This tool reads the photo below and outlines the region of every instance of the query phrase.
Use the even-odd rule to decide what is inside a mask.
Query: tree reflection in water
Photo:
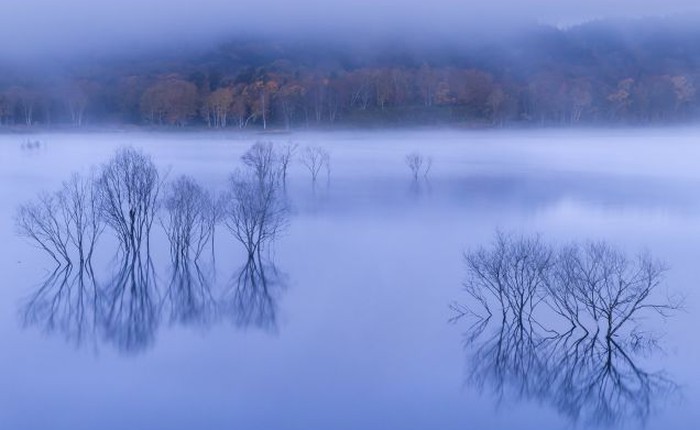
[[[236,276],[232,287],[224,297],[222,304],[227,313],[237,326],[244,327],[256,327],[274,331],[277,327],[277,305],[279,297],[286,287],[286,276],[271,262],[266,263],[257,256],[251,256]]]
[[[553,407],[573,422],[591,426],[616,426],[631,420],[646,422],[656,402],[677,390],[676,384],[662,371],[649,371],[638,362],[643,354],[658,350],[657,338],[640,323],[654,315],[665,318],[681,306],[680,302],[661,295],[658,290],[666,268],[646,254],[632,260],[606,243],[592,243],[556,249],[537,237],[519,238],[498,234],[493,247],[479,249],[465,255],[468,275],[464,285],[470,297],[467,303],[453,305],[457,319],[468,319],[472,324],[465,333],[465,346],[468,353],[468,384],[484,391],[490,391],[500,400],[514,399],[535,400]]]
[[[83,265],[77,266],[67,265],[56,268],[44,281],[41,285],[24,303],[21,310],[22,319],[25,326],[37,326],[47,333],[58,333],[74,344],[79,345],[94,337],[97,324],[97,314],[99,295],[94,275],[88,267]]]
[[[284,288],[285,278],[268,256],[278,234],[288,223],[288,207],[282,190],[285,170],[289,161],[269,144],[253,145],[243,158],[244,169],[231,176],[229,193],[216,199],[191,178],[182,176],[168,184],[161,196],[161,176],[150,157],[133,149],[120,149],[110,161],[104,164],[96,177],[85,178],[75,175],[57,193],[40,195],[37,201],[23,205],[17,211],[16,222],[18,233],[27,238],[56,262],[57,267],[23,305],[21,312],[25,325],[40,326],[46,333],[59,333],[77,345],[99,340],[112,344],[123,353],[143,352],[154,344],[159,326],[164,318],[172,324],[207,326],[224,318],[240,327],[277,328],[277,303]],[[214,236],[216,224],[222,221],[245,249],[246,262],[234,277],[233,284],[216,292],[213,276],[215,263]],[[117,271],[105,282],[98,283],[91,266],[98,239],[106,225],[119,243],[112,265]],[[170,246],[170,269],[168,282],[159,282],[151,254],[152,224],[159,218]],[[206,248],[211,249],[211,264],[200,261]]]

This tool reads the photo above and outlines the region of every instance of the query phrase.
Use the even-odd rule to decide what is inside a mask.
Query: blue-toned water
[[[583,415],[576,424],[555,402],[572,397],[512,393],[522,383],[511,375],[501,379],[507,389],[500,395],[493,377],[480,386],[470,377],[476,345],[464,342],[471,324],[455,317],[451,304],[469,301],[462,287],[466,274],[463,252],[492,243],[496,229],[521,235],[540,233],[549,244],[602,239],[631,256],[644,249],[669,265],[661,290],[685,296],[684,309],[666,319],[649,317],[637,322],[643,328],[663,335],[656,350],[632,354],[635,366],[647,372],[662,372],[678,389],[648,398],[648,429],[693,429],[700,425],[700,383],[697,315],[700,249],[700,150],[695,129],[663,130],[472,132],[432,131],[304,133],[277,135],[132,133],[0,135],[0,235],[3,281],[0,290],[0,428],[15,430],[54,429],[387,429],[536,429],[595,428]],[[150,154],[167,181],[187,173],[212,192],[225,191],[230,173],[241,165],[240,156],[257,140],[322,146],[330,152],[330,178],[323,170],[314,186],[305,167],[296,158],[290,168],[286,193],[290,208],[287,226],[265,253],[266,276],[271,282],[269,295],[238,308],[221,306],[246,261],[243,248],[223,226],[216,227],[214,258],[206,251],[199,266],[190,268],[195,284],[206,289],[210,305],[178,308],[191,311],[189,319],[173,311],[172,267],[165,234],[158,220],[152,228],[150,300],[136,312],[122,314],[119,326],[99,307],[69,295],[51,312],[27,319],[28,304],[56,267],[51,258],[16,233],[14,218],[17,208],[43,191],[53,191],[73,172],[89,173],[110,159],[117,148],[129,145]],[[108,228],[98,243],[94,263],[94,291],[101,291],[113,281],[121,268],[114,236]],[[404,157],[415,150],[434,160],[429,175],[414,182]],[[616,422],[613,428],[639,428],[639,421]],[[75,288],[75,267],[65,283]],[[27,140],[42,142],[28,149]],[[597,399],[589,393],[581,401]]]

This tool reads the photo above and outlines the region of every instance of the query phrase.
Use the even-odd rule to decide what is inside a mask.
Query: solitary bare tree
[[[330,155],[327,150],[319,146],[306,146],[302,152],[300,159],[301,163],[308,169],[311,175],[312,182],[316,182],[319,173],[325,166],[328,177],[330,177]]]
[[[298,144],[289,142],[283,148],[280,154],[280,166],[282,174],[282,183],[286,188],[286,181],[288,169],[290,163],[292,159],[298,148]]]
[[[417,152],[413,152],[406,156],[406,162],[412,174],[415,181],[417,181],[424,162],[424,158],[421,154]]]

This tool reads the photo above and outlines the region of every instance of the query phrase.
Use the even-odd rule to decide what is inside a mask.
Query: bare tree
[[[260,182],[268,180],[272,176],[277,174],[276,171],[280,169],[280,158],[275,152],[275,148],[273,142],[257,142],[241,156],[241,160],[245,166],[251,169]]]
[[[37,246],[46,252],[55,260],[58,265],[66,264],[70,265],[71,261],[68,248],[70,240],[65,220],[60,217],[60,206],[55,194],[41,193],[36,202],[31,202],[23,205],[18,208],[15,219],[18,234],[29,239]]]
[[[287,225],[288,213],[288,208],[281,192],[280,173],[278,169],[268,169],[263,177],[259,175],[260,170],[249,169],[236,171],[230,178],[229,190],[223,214],[224,223],[234,236],[245,248],[249,256],[259,255],[263,247],[276,236]]]
[[[312,178],[312,182],[316,182],[319,173],[325,166],[328,176],[330,176],[330,154],[323,148],[319,146],[306,146],[302,152],[300,159],[301,163],[309,170]]]
[[[52,194],[46,193],[41,193],[35,202],[25,204],[19,207],[15,220],[19,234],[32,240],[34,244],[44,250],[59,264],[71,264],[76,253],[81,265],[90,263],[98,238],[103,230],[103,225],[98,216],[97,205],[94,183],[92,179],[73,174],[70,180],[64,182],[60,190]]]
[[[282,175],[282,183],[286,188],[286,181],[288,169],[290,163],[292,159],[298,148],[298,144],[290,142],[283,147],[279,158]]]
[[[74,173],[69,180],[63,183],[62,189],[58,194],[58,200],[62,215],[65,219],[68,226],[68,235],[69,239],[77,250],[80,264],[90,264],[99,237],[104,229],[104,225],[99,215],[99,203],[95,181],[93,177],[83,177]]]
[[[412,174],[415,181],[418,181],[419,175],[422,168],[424,162],[424,158],[419,152],[414,152],[407,155],[405,160]]]
[[[171,245],[171,255],[173,259],[187,260],[191,258],[197,261],[206,246],[212,239],[217,218],[215,203],[210,194],[206,191],[192,178],[183,175],[170,184],[166,189],[163,201],[163,205],[166,212],[166,218],[161,221]]]
[[[161,180],[157,169],[151,158],[140,151],[129,148],[124,148],[119,150],[109,162],[102,166],[101,172],[98,178],[98,186],[100,214],[108,226],[114,230],[126,252],[138,252],[144,240],[148,246],[151,229],[158,206],[158,198],[161,186]]]
[[[432,157],[428,156],[425,160],[425,168],[423,172],[423,177],[426,178],[427,178],[430,171],[432,167],[433,161]]]

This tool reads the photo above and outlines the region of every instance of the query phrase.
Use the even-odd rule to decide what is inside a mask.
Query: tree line
[[[32,77],[0,77],[0,124],[5,126],[130,124],[150,126],[283,129],[345,125],[391,125],[464,124],[486,126],[501,126],[511,124],[557,125],[596,124],[644,124],[689,121],[695,119],[699,106],[697,92],[700,77],[695,66],[700,58],[700,50],[692,44],[696,32],[678,33],[669,22],[655,23],[641,21],[634,24],[636,31],[626,37],[616,35],[614,24],[591,23],[569,29],[541,28],[528,30],[518,39],[489,44],[447,44],[438,56],[428,49],[393,47],[345,58],[348,52],[323,51],[310,60],[308,52],[272,41],[251,46],[243,42],[226,45],[204,55],[192,55],[172,60],[153,58],[131,62],[75,67],[59,79],[48,72]]]

